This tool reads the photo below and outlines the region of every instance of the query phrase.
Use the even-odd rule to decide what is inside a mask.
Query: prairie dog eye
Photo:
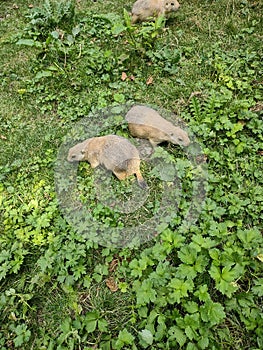
[[[85,154],[85,150],[83,150],[85,149],[81,150],[81,154]]]
[[[181,142],[183,142],[183,138],[179,137],[178,140]]]
[[[174,3],[172,1],[171,6],[174,6]]]
[[[71,159],[75,159],[76,157],[76,155],[74,153],[72,156],[71,154]]]

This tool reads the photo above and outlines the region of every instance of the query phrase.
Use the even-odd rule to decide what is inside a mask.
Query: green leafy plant
[[[263,245],[262,236],[262,151],[262,3],[258,1],[216,1],[196,2],[186,0],[174,19],[156,21],[132,25],[128,11],[123,13],[123,1],[100,2],[82,1],[33,1],[29,9],[28,1],[22,0],[16,5],[6,1],[0,3],[1,22],[0,143],[0,248],[0,349],[77,349],[90,350],[95,348],[103,350],[120,349],[263,349],[262,278]],[[111,200],[103,192],[104,204],[97,198],[92,175],[93,171],[87,164],[79,166],[77,178],[77,193],[79,201],[88,206],[99,222],[103,221],[106,227],[119,227],[150,219],[161,207],[164,185],[176,174],[181,183],[176,189],[181,196],[174,198],[168,185],[167,197],[172,205],[163,214],[159,225],[151,231],[153,239],[135,249],[102,247],[67,223],[58,206],[54,184],[54,162],[63,137],[76,122],[99,108],[114,104],[116,108],[127,101],[140,104],[156,104],[174,112],[187,122],[189,135],[202,145],[202,156],[196,155],[196,162],[206,161],[209,175],[205,202],[194,225],[180,227],[188,211],[192,192],[196,190],[193,180],[200,169],[194,168],[189,160],[189,150],[170,144],[159,145],[153,155],[156,163],[153,167],[142,162],[142,170],[151,188],[150,199],[133,215],[120,213],[106,205]],[[113,180],[114,200],[122,198],[123,193],[131,200],[133,179],[123,183]],[[127,126],[116,127],[106,124],[102,134],[114,133],[130,138]],[[94,234],[94,226],[88,225],[89,234]],[[66,194],[69,189],[66,181],[62,186]],[[158,157],[163,159],[165,166],[157,162]],[[95,119],[90,119],[91,128]]]
[[[62,30],[66,28],[68,29],[69,24],[74,23],[75,9],[75,0],[63,0],[57,1],[45,0],[41,7],[33,8],[30,13],[27,17],[29,20],[30,28],[33,32],[33,35],[39,36],[43,39],[48,37],[49,32],[58,28]]]

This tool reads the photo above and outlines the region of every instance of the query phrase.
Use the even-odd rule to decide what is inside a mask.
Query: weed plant
[[[0,146],[0,349],[102,349],[253,349],[263,349],[263,267],[263,209],[262,157],[263,153],[262,72],[262,1],[208,0],[203,1],[185,0],[173,18],[156,20],[132,26],[128,14],[133,4],[119,1],[34,1],[22,0],[16,3],[7,0],[0,3]],[[152,239],[135,249],[107,247],[88,239],[70,226],[62,214],[54,184],[54,172],[58,151],[63,139],[76,123],[101,108],[121,105],[126,103],[157,105],[177,114],[187,123],[189,130],[202,145],[202,152],[208,168],[208,183],[205,203],[197,221],[186,229],[178,229],[186,213],[190,194],[193,190],[194,169],[190,166],[185,152],[176,146],[164,144],[158,147],[159,152],[166,152],[176,165],[181,181],[181,195],[177,213],[167,212]],[[94,183],[94,172],[88,164],[80,164],[78,171],[78,190],[80,201],[90,206],[94,216],[108,226],[129,225],[152,216],[159,207],[163,180],[155,176],[161,171],[143,162],[142,169],[151,191],[149,199],[138,211],[124,215],[108,208],[97,198]],[[125,202],[133,195],[134,178],[121,183],[112,178],[116,198]],[[127,129],[108,126],[104,131],[129,136]]]

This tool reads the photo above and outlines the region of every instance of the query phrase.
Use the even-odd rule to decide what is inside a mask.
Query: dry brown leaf
[[[256,112],[261,112],[263,109],[263,103],[261,102],[256,103],[253,107],[250,108],[251,111]]]
[[[195,91],[191,93],[189,97],[188,101],[192,99],[191,98],[195,97],[199,97],[202,96],[202,92],[200,91]]]
[[[116,271],[116,270],[118,266],[119,260],[117,259],[113,259],[110,264],[109,267],[109,271],[112,272]]]
[[[122,72],[121,79],[123,81],[125,81],[127,78],[127,74],[124,72]]]
[[[114,278],[112,277],[108,277],[110,278],[106,279],[106,283],[107,287],[111,290],[109,291],[116,292],[118,290],[118,286]]]
[[[153,77],[151,76],[149,77],[148,78],[146,82],[147,85],[149,85],[153,84]]]
[[[5,140],[7,140],[7,137],[3,136],[5,135],[0,135],[0,139]]]

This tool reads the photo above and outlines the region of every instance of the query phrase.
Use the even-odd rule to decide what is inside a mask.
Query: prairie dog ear
[[[93,138],[89,139],[83,142],[81,151],[79,152],[82,154],[83,154],[87,153],[89,145],[92,139]]]

